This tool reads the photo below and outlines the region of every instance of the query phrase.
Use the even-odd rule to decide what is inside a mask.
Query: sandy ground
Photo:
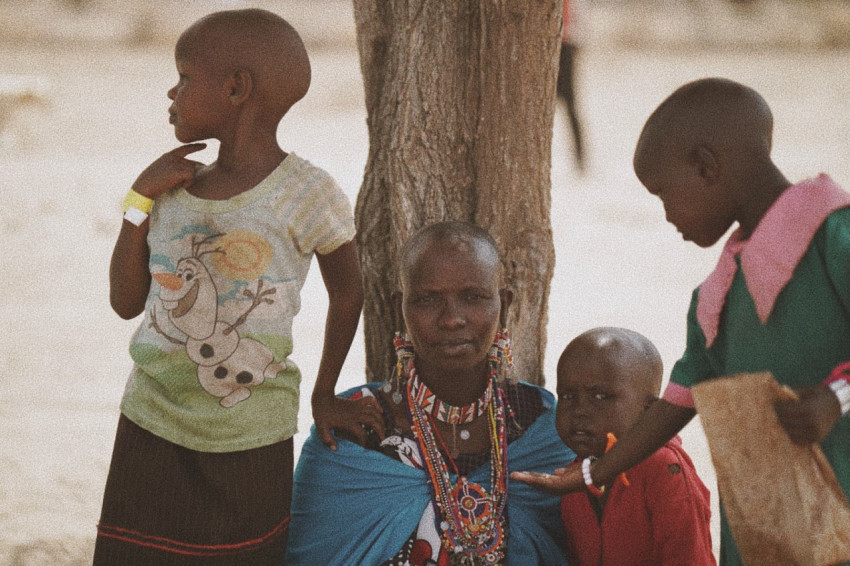
[[[111,249],[120,225],[119,202],[139,171],[158,155],[176,145],[167,118],[165,93],[174,79],[170,49],[59,43],[0,44],[0,73],[38,75],[49,80],[46,104],[32,106],[14,116],[0,135],[0,285],[8,291],[0,298],[0,431],[0,565],[86,564],[90,555],[125,377],[131,368],[126,345],[138,321],[124,322],[109,310],[107,273]],[[546,373],[552,385],[557,355],[570,338],[596,325],[621,325],[643,332],[658,344],[668,370],[683,349],[686,311],[691,290],[710,271],[719,249],[702,250],[683,241],[664,220],[660,203],[643,191],[631,171],[631,152],[643,120],[670,91],[683,82],[708,75],[724,76],[750,84],[765,95],[776,115],[774,157],[790,179],[797,180],[825,171],[850,188],[850,76],[850,51],[625,50],[599,45],[586,48],[580,61],[580,99],[589,140],[590,170],[582,177],[572,169],[563,111],[556,114],[553,148],[552,195],[557,264],[552,288]],[[367,155],[367,135],[358,60],[355,51],[339,46],[313,51],[314,83],[311,92],[282,123],[282,144],[330,171],[353,201],[356,197]],[[316,268],[304,288],[302,313],[295,320],[295,358],[305,374],[297,447],[309,428],[309,389],[317,366],[326,300]],[[716,501],[713,470],[698,423],[686,428],[684,439]],[[361,382],[364,361],[362,336],[358,336],[342,374],[340,389]],[[211,147],[201,159],[215,158]]]

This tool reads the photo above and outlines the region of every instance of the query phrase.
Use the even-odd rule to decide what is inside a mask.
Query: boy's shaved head
[[[609,444],[609,433],[619,438],[637,422],[641,416],[658,398],[661,388],[663,368],[660,356],[654,345],[639,333],[622,328],[601,327],[586,331],[571,341],[564,350],[557,364],[557,392],[559,398],[556,417],[556,427],[561,438],[580,458],[604,455]]]
[[[675,91],[651,114],[641,133],[634,156],[634,166],[636,171],[644,170],[661,155],[672,156],[685,160],[691,151],[700,145],[739,156],[737,161],[754,160],[761,162],[769,158],[772,140],[773,117],[767,103],[755,90],[731,80],[716,78],[706,78],[686,84]]]
[[[225,75],[240,70],[246,70],[251,76],[254,92],[272,118],[279,120],[291,106],[305,95],[310,85],[311,77],[311,67],[305,47],[298,33],[286,20],[271,12],[260,9],[244,9],[215,12],[198,20],[181,35],[176,47],[176,57],[197,57]]]
[[[558,363],[559,376],[566,363],[575,358],[586,358],[598,360],[607,365],[607,371],[612,375],[628,375],[630,381],[629,385],[648,397],[656,397],[660,394],[663,372],[663,365],[659,352],[649,339],[635,331],[614,327],[600,327],[586,331],[574,339],[563,352]]]

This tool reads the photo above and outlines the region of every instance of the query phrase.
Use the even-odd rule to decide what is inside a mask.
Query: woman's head
[[[463,222],[441,222],[427,227],[413,235],[405,244],[401,253],[401,292],[398,299],[404,325],[416,349],[417,367],[423,377],[438,374],[449,376],[486,368],[487,353],[500,326],[504,324],[512,293],[500,289],[501,263],[495,242],[485,230],[472,224]]]

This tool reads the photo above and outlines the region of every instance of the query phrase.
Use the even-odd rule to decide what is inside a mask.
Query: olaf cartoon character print
[[[197,378],[206,392],[220,399],[221,406],[228,408],[251,397],[251,390],[285,369],[285,364],[275,362],[273,353],[260,341],[240,335],[239,328],[255,311],[274,304],[277,288],[259,276],[250,286],[243,280],[233,281],[234,286],[223,302],[210,269],[204,262],[209,261],[215,270],[226,275],[245,275],[238,272],[248,264],[252,273],[260,275],[267,266],[271,256],[270,246],[262,237],[248,231],[234,231],[226,234],[190,234],[191,254],[180,258],[173,272],[153,271],[152,276],[160,286],[159,300],[171,324],[185,335],[185,339],[172,336],[163,329],[155,308],[151,308],[151,328],[173,343],[185,346],[189,359],[197,365]],[[223,316],[222,302],[234,303],[242,310],[235,318]]]

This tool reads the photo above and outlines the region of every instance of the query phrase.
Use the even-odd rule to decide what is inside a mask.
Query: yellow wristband
[[[122,209],[125,213],[130,208],[135,208],[144,213],[149,213],[153,206],[154,200],[144,196],[131,189],[127,194],[122,203]]]

